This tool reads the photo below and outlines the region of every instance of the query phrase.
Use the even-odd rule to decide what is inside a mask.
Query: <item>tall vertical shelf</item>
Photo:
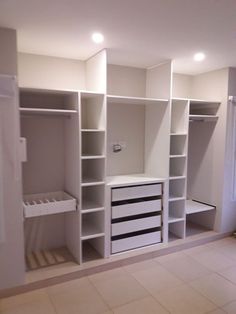
[[[81,242],[81,262],[84,261],[90,260],[91,258],[104,257],[105,247],[105,189],[106,167],[106,97],[102,94],[84,92],[80,92],[80,109],[81,127],[80,134],[81,156],[80,161],[81,185],[80,189],[81,201],[80,212],[81,232],[80,236]]]
[[[188,182],[187,189],[186,216],[186,220],[187,224],[186,235],[191,235],[214,229],[216,210],[217,197],[211,191],[214,184],[212,177],[215,156],[213,146],[213,141],[216,140],[216,130],[218,118],[218,112],[221,102],[214,101],[194,100],[190,100],[189,119],[188,152],[188,161],[187,178]]]
[[[185,238],[185,213],[186,191],[187,162],[187,148],[188,126],[188,118],[189,104],[188,100],[182,99],[172,99],[171,108],[171,125],[170,138],[169,183],[169,208],[168,221],[169,237],[169,241],[176,238]]]

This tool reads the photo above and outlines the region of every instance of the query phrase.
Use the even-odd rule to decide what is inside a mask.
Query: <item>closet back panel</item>
[[[64,161],[65,149],[64,118],[51,117],[47,116],[22,116],[21,121],[21,136],[27,138],[27,162],[23,163],[23,193],[28,194],[48,192],[64,190],[64,171],[65,173]]]
[[[218,157],[215,154],[213,142],[214,131],[216,124],[208,122],[192,122],[189,126],[189,133],[188,156],[188,177],[187,194],[188,198],[193,199],[212,204],[214,205],[216,196],[213,190],[214,172],[214,159]]]
[[[107,169],[108,175],[116,175],[136,173],[144,173],[144,147],[145,125],[145,109],[144,105],[122,104],[116,104],[110,103],[108,106],[108,134],[108,142],[107,146],[108,148]],[[112,150],[112,145],[121,142],[125,143],[126,148],[123,148],[121,152],[115,153]]]
[[[107,69],[108,85],[108,95],[114,95],[140,97],[146,97],[146,71],[145,69],[115,65],[109,64]]]

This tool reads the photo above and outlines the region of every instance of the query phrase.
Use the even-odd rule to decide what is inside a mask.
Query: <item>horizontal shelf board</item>
[[[20,112],[22,113],[35,114],[45,114],[68,115],[78,113],[76,110],[72,110],[56,109],[37,108],[36,108],[20,108]]]
[[[178,197],[170,196],[169,198],[169,202],[171,202],[181,200],[185,200],[185,197]]]
[[[84,179],[82,182],[81,186],[84,187],[89,186],[102,185],[106,183],[103,181],[97,181],[93,179]]]
[[[86,214],[96,212],[103,211],[106,209],[103,207],[99,208],[85,209],[87,210],[82,209],[81,212],[82,214]]]
[[[186,133],[184,132],[180,132],[178,133],[170,133],[171,136],[187,136],[187,131]]]
[[[168,103],[168,99],[157,99],[153,98],[137,97],[119,96],[113,95],[109,95],[107,96],[107,100],[109,103],[128,104],[134,104],[141,105],[148,104],[163,103]]]
[[[81,129],[81,132],[105,132],[105,129]]]
[[[105,155],[82,155],[81,158],[81,159],[85,160],[84,159],[86,160],[87,159],[101,159],[105,158]]]
[[[192,214],[207,211],[216,209],[214,208],[216,207],[209,205],[204,204],[191,200],[186,200],[186,214]]]
[[[188,156],[185,154],[180,155],[182,154],[178,155],[170,155],[170,158],[185,158]]]
[[[169,215],[168,222],[169,224],[172,223],[183,221],[185,221],[185,218],[170,217]]]
[[[101,93],[99,93],[91,91],[80,91],[81,98],[84,99],[92,99],[90,98],[105,96],[105,94]]]
[[[169,180],[171,180],[184,179],[186,179],[186,176],[171,176],[170,175]]]
[[[192,121],[213,122],[218,120],[218,116],[214,115],[196,115],[190,114],[189,116],[189,120]]]
[[[83,198],[82,203],[82,209],[80,210],[88,212],[86,211],[90,210],[100,210],[104,209],[104,206],[101,206],[101,204],[99,204],[93,201],[88,200],[84,200]]]
[[[76,211],[76,199],[66,193],[62,191],[57,192],[45,193],[38,194],[24,195],[23,200],[24,215],[27,219],[27,217],[34,217],[54,214],[72,211]]]

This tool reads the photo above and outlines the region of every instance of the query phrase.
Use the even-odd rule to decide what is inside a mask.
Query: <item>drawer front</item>
[[[161,195],[162,193],[162,191],[161,184],[152,184],[150,185],[144,185],[129,187],[112,189],[112,201],[118,201],[122,200],[139,198],[153,196]]]
[[[116,253],[132,249],[140,247],[157,243],[161,242],[161,232],[159,231],[155,231],[157,232],[153,232],[136,236],[118,240],[112,241],[112,247],[111,249],[112,253]]]
[[[157,199],[159,200],[148,201],[125,204],[124,205],[112,206],[112,219],[116,219],[117,218],[130,216],[142,214],[151,212],[160,211],[161,211],[161,200]]]
[[[161,216],[153,216],[149,217],[138,219],[131,220],[123,222],[116,223],[112,224],[112,236],[114,236],[129,233],[142,230],[153,228],[161,226]]]

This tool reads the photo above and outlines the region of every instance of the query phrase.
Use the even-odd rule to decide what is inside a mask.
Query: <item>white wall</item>
[[[114,65],[109,64],[107,70],[107,93],[111,95],[133,96],[138,97],[146,97],[146,69]]]
[[[19,84],[20,87],[29,87],[51,89],[77,89],[86,90],[86,78],[85,74],[86,68],[85,62],[78,60],[67,59],[55,57],[46,56],[30,54],[22,53],[18,53],[18,62]]]
[[[19,138],[19,124],[17,94],[14,102],[10,100],[6,103],[3,99],[0,98],[0,127],[4,134],[4,142],[1,143],[3,152],[3,171],[0,175],[3,180],[4,185],[3,194],[3,198],[5,225],[5,241],[0,244],[0,289],[2,289],[18,285],[24,283],[24,275],[25,271],[24,266],[23,224],[23,218],[21,192],[21,183],[20,164],[16,154],[18,146],[17,138]],[[16,64],[17,57],[16,52],[16,32],[13,30],[0,29],[0,44],[1,48],[0,67],[0,74],[16,75],[17,71]]]
[[[191,92],[192,76],[183,74],[175,73],[173,73],[173,82],[172,97],[177,98],[191,98]]]

